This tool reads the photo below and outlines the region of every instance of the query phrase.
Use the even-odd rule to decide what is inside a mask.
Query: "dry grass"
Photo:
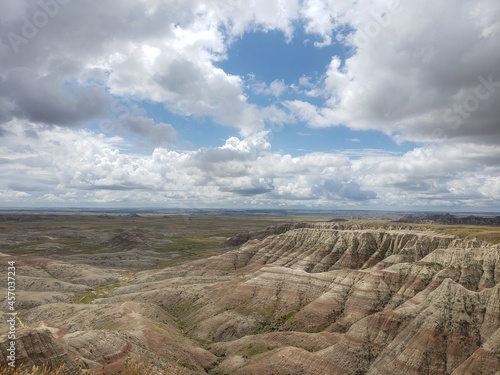
[[[127,360],[124,368],[115,375],[138,375],[147,374],[170,375],[182,375],[186,374],[185,369],[177,364],[177,363],[168,365],[166,371],[159,371],[155,366],[151,364],[147,364],[135,358]]]
[[[158,370],[154,365],[145,363],[138,359],[133,358],[128,360],[127,361],[122,369],[117,371],[106,372],[103,374],[112,375],[151,375],[155,374],[160,375],[183,375],[187,374],[184,368],[179,365],[178,363],[168,364],[166,370],[162,371]],[[48,365],[40,366],[34,366],[30,369],[25,369],[13,368],[3,365],[5,366],[0,366],[0,375],[65,375],[69,373],[64,370],[64,365],[56,369],[54,369]],[[90,373],[82,370],[81,374],[88,374]]]
[[[105,245],[116,233],[117,229],[143,233],[154,250],[170,263],[177,264],[192,260],[220,254],[220,245],[223,239],[240,233],[242,229],[250,231],[262,229],[268,226],[287,221],[289,217],[282,215],[258,215],[213,213],[207,214],[188,214],[143,215],[138,218],[131,218],[126,215],[109,215],[113,218],[109,220],[99,219],[100,215],[84,214],[61,214],[47,215],[46,220],[35,222],[0,222],[4,231],[0,235],[0,252],[10,254],[29,254],[67,256],[83,254],[116,253],[122,250]],[[174,260],[168,255],[173,252],[179,255]]]
[[[0,374],[5,375],[64,375],[64,365],[55,370],[48,366],[34,366],[30,369],[22,369],[14,368],[7,366],[0,366]]]
[[[468,225],[421,225],[426,227],[439,233],[455,235],[463,239],[475,239],[488,242],[495,244],[500,244],[500,226],[490,226]]]
[[[384,220],[352,220],[347,223],[362,224],[369,227],[376,228],[405,227],[411,228],[415,230],[430,230],[441,234],[452,235],[456,236],[462,239],[475,239],[488,242],[495,244],[500,244],[500,226],[473,225],[451,224],[429,224],[407,223],[402,223]]]

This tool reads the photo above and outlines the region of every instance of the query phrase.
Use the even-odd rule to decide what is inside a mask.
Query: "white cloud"
[[[100,204],[159,204],[167,206],[220,206],[243,205],[252,197],[270,206],[287,205],[303,205],[327,207],[375,207],[396,208],[447,204],[465,208],[474,205],[488,209],[495,208],[490,203],[499,197],[498,192],[500,169],[496,164],[500,154],[499,148],[492,146],[478,148],[473,144],[417,148],[403,155],[359,150],[355,158],[343,154],[310,153],[297,157],[272,151],[266,132],[256,133],[246,138],[230,137],[219,147],[180,152],[157,147],[151,154],[126,154],[119,150],[124,146],[123,138],[100,135],[88,131],[15,122],[6,124],[0,148],[1,159],[0,188],[3,197],[13,204],[40,206],[51,204],[93,205]],[[28,138],[23,135],[27,128],[36,133],[36,137]]]
[[[253,0],[243,8],[231,0],[206,2],[191,0],[182,2],[172,1],[141,2],[127,1],[109,1],[104,4],[71,2],[65,5],[58,5],[54,14],[46,14],[49,20],[45,26],[33,29],[33,35],[24,35],[27,28],[26,23],[42,11],[39,4],[22,1],[16,6],[2,4],[2,17],[11,21],[0,24],[1,47],[0,60],[2,66],[0,98],[1,121],[8,121],[15,117],[43,123],[64,125],[79,124],[103,114],[110,101],[105,92],[163,103],[172,111],[187,116],[209,116],[219,123],[239,129],[245,134],[263,128],[265,121],[272,121],[274,117],[261,112],[260,108],[247,101],[240,77],[228,74],[213,64],[225,58],[228,42],[252,29],[280,29],[290,38],[293,31],[292,22],[298,15],[298,2]],[[275,82],[268,88],[273,95],[278,96],[284,91],[282,83]],[[15,34],[27,42],[16,45],[8,36]],[[51,103],[63,103],[59,107]]]
[[[465,1],[415,2],[411,3],[388,0],[369,1],[293,0],[252,0],[243,7],[233,0],[203,2],[198,0],[141,2],[112,0],[102,4],[70,2],[48,15],[47,24],[28,35],[26,23],[42,10],[39,3],[23,1],[2,5],[0,61],[2,65],[0,100],[0,121],[22,118],[37,122],[71,125],[83,124],[101,115],[109,104],[107,93],[164,103],[168,109],[185,116],[210,116],[218,123],[237,128],[244,134],[263,129],[268,121],[294,121],[282,112],[253,105],[246,96],[241,77],[229,74],[215,65],[226,57],[228,45],[246,32],[253,30],[281,30],[291,39],[297,20],[305,21],[305,30],[323,37],[322,45],[342,41],[354,54],[342,66],[340,59],[334,55],[319,87],[305,77],[293,88],[301,87],[309,97],[324,97],[325,105],[309,104],[298,98],[284,103],[291,115],[316,127],[342,125],[357,129],[375,129],[391,135],[397,140],[433,141],[446,139],[459,141],[498,142],[497,126],[500,77],[499,27],[500,5],[496,0]],[[260,90],[279,98],[286,88],[282,81],[275,80]],[[15,47],[9,35],[13,33],[27,40]]]
[[[231,34],[237,36],[242,34],[250,28],[268,30],[282,30],[285,34],[287,38],[291,38],[293,33],[293,21],[298,17],[299,9],[299,1],[295,0],[248,0],[244,5],[236,0],[226,0],[222,1],[216,1],[216,3],[223,3],[228,5],[221,16],[230,21],[226,23],[227,28],[231,31]]]
[[[329,0],[250,0],[243,6],[235,0],[136,1],[114,0],[103,2],[72,2],[58,7],[43,26],[29,29],[26,24],[40,9],[40,2],[0,2],[0,199],[15,204],[134,202],[138,203],[235,205],[258,201],[271,205],[296,204],[342,207],[362,205],[367,207],[468,206],[492,207],[499,198],[499,177],[500,57],[500,4],[496,0],[420,2]],[[258,30],[281,30],[289,41],[299,24],[305,23],[305,31],[321,36],[317,49],[336,43],[344,46],[346,56],[332,56],[324,74],[303,76],[291,86],[279,79],[247,85],[243,77],[223,71],[217,63],[227,58],[228,47],[247,32]],[[310,152],[298,157],[274,151],[267,130],[274,124],[285,126],[301,122],[316,128],[343,125],[357,130],[374,129],[392,136],[398,143],[409,139],[422,145],[403,155],[371,150],[347,150],[334,154]],[[169,150],[178,140],[176,125],[155,121],[137,107],[139,102],[159,104],[183,118],[209,117],[214,123],[239,129],[239,137],[230,137],[219,147],[202,148],[186,152]],[[249,97],[250,90],[267,95],[271,105],[253,104]],[[132,144],[156,148],[149,154],[136,154],[125,150]],[[105,116],[110,116],[104,136],[91,130]],[[128,103],[126,111],[116,111],[112,99]]]
[[[153,119],[142,116],[136,116],[129,112],[122,115],[116,120],[109,119],[101,122],[101,130],[107,133],[119,135],[125,137],[130,141],[134,141],[135,145],[141,147],[158,147],[168,145],[176,144],[176,132],[172,125],[163,123],[155,123]]]
[[[279,98],[287,89],[287,85],[282,81],[284,80],[274,80],[268,85],[267,85],[263,82],[254,82],[253,87],[254,91],[258,94],[271,95],[277,98]]]
[[[339,25],[348,25],[354,29],[347,40],[355,50],[355,54],[348,58],[341,68],[339,58],[333,57],[322,86],[327,93],[325,107],[307,110],[310,115],[305,118],[299,110],[298,115],[309,120],[310,126],[332,126],[343,124],[355,129],[375,129],[394,136],[396,140],[431,141],[451,140],[461,142],[472,141],[482,143],[498,144],[500,134],[497,127],[500,96],[500,52],[494,46],[500,44],[500,34],[497,30],[500,13],[500,4],[493,0],[483,0],[473,3],[466,1],[443,1],[430,5],[426,2],[401,2],[399,6],[391,8],[391,1],[366,2],[312,0],[305,2],[303,12],[308,18],[308,30],[319,33],[327,40],[337,32]],[[320,13],[329,15],[321,18]]]

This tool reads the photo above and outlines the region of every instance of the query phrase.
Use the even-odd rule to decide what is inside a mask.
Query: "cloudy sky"
[[[496,0],[433,0],[411,1],[375,0],[110,0],[98,1],[54,0],[28,1],[0,1],[0,207],[186,207],[380,209],[399,210],[500,211],[500,2]]]

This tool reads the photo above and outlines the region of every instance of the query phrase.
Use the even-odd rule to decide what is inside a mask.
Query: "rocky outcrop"
[[[78,357],[86,367],[112,369],[129,355],[147,356],[159,369],[165,361],[188,363],[191,373],[242,374],[401,374],[493,374],[500,370],[500,246],[403,226],[398,224],[380,228],[365,223],[328,222],[324,223],[291,223],[236,237],[228,242],[234,248],[221,255],[162,270],[152,270],[136,274],[128,284],[110,289],[109,294],[86,305],[54,303],[31,308],[24,316],[26,326],[36,330],[48,329],[56,349],[65,348],[65,355]],[[64,264],[57,262],[46,267],[50,274],[38,273],[47,287],[58,293],[59,289],[78,290],[90,284],[77,277],[70,277]],[[138,246],[137,233],[119,233],[120,240]],[[38,287],[27,278],[21,282],[27,293],[36,291]],[[56,284],[54,279],[62,279],[65,283]],[[81,275],[90,270],[84,266]]]
[[[427,224],[436,224],[459,225],[500,225],[500,216],[490,217],[484,217],[472,215],[464,216],[457,216],[447,213],[443,214],[417,214],[405,215],[398,220],[398,222],[410,223]]]
[[[64,366],[64,373],[69,375],[77,373],[82,369],[86,367],[82,360],[75,353],[56,341],[48,329],[38,328],[40,329],[30,329],[18,330],[16,338],[16,363],[18,368],[30,369],[34,366],[48,366],[53,369],[57,369],[61,366]],[[4,337],[0,337],[0,349],[2,353],[7,353],[7,342]],[[7,361],[4,356],[0,356],[0,366],[7,366]]]
[[[283,233],[290,230],[299,228],[303,228],[307,227],[311,225],[310,223],[302,222],[292,222],[268,227],[263,230],[246,233],[242,233],[228,239],[224,244],[231,247],[240,246],[246,242],[250,240],[257,239],[261,240],[271,235]]]
[[[365,269],[373,266],[390,256],[397,256],[399,262],[416,262],[439,247],[446,247],[454,240],[453,236],[431,234],[424,232],[413,232],[398,230],[342,230],[326,228],[304,228],[288,231],[283,234],[270,237],[263,243],[253,242],[246,245],[242,250],[248,253],[253,252],[251,263],[280,265],[288,268],[299,269],[314,273],[344,268],[353,269]]]
[[[152,250],[152,247],[148,243],[146,238],[143,234],[128,230],[121,230],[104,244],[105,246],[113,249],[117,249],[121,251],[138,250]],[[129,217],[139,217],[138,215],[134,216]]]
[[[403,367],[410,374],[480,373],[480,366],[488,364],[499,370],[496,354],[500,351],[496,334],[500,320],[498,300],[500,263],[500,247],[473,240],[461,240],[453,236],[398,227],[387,229],[362,228],[345,224],[323,223],[283,227],[261,239],[252,234],[238,249],[216,257],[187,265],[179,271],[180,278],[164,271],[146,277],[143,281],[154,281],[145,289],[138,284],[116,292],[125,294],[113,298],[154,299],[165,306],[184,305],[184,309],[171,312],[182,318],[189,334],[200,339],[218,343],[213,352],[222,351],[225,356],[216,369],[222,374],[255,374],[269,372],[276,374],[362,374],[400,374]],[[306,349],[296,340],[276,340],[276,335],[298,335],[329,334],[327,346]]]
[[[303,270],[310,273],[316,273],[325,272],[336,269],[367,269],[375,266],[381,268],[397,263],[418,261],[438,248],[447,248],[455,240],[455,236],[438,234],[428,231],[413,231],[406,229],[362,229],[360,225],[351,225],[327,223],[315,224],[296,223],[299,228],[287,227],[279,227],[280,234],[272,234],[260,240],[256,239],[249,239],[239,248],[219,256],[196,262],[190,265],[190,270],[194,272],[205,272],[209,270],[224,271],[233,271],[241,268],[245,272],[258,269],[264,265],[282,266],[287,268]],[[465,243],[458,246],[466,246]]]
[[[121,369],[128,358],[139,358],[143,361],[153,365],[159,375],[171,364],[178,362],[189,364],[194,373],[202,373],[215,362],[216,357],[182,335],[174,320],[162,309],[155,305],[126,302],[117,304],[85,305],[78,305],[62,303],[44,305],[29,310],[23,320],[23,326],[30,327],[22,330],[16,341],[18,361],[28,367],[46,365],[52,368],[57,368],[64,363],[66,374],[78,374],[83,369],[88,369],[89,373],[112,373]],[[2,336],[0,340],[0,349],[5,349],[6,337]]]

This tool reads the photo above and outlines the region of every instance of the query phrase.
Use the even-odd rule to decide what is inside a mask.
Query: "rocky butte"
[[[396,223],[382,227],[367,223],[338,222],[300,223],[280,225],[230,238],[225,245],[231,248],[223,254],[173,267],[137,272],[124,281],[122,274],[91,265],[71,266],[62,259],[27,257],[19,263],[24,275],[19,281],[23,311],[18,334],[18,360],[28,364],[64,364],[71,375],[83,370],[91,374],[109,373],[120,368],[127,357],[140,357],[153,365],[157,373],[174,370],[186,374],[353,374],[411,374],[446,375],[497,374],[500,369],[500,245],[443,234],[410,224]],[[107,294],[88,303],[73,304],[75,295],[92,290],[100,283],[117,285]],[[110,240],[113,246],[123,243],[133,252],[134,242],[150,255],[145,238],[131,238],[130,232]],[[2,336],[0,351],[5,352],[6,338]]]

